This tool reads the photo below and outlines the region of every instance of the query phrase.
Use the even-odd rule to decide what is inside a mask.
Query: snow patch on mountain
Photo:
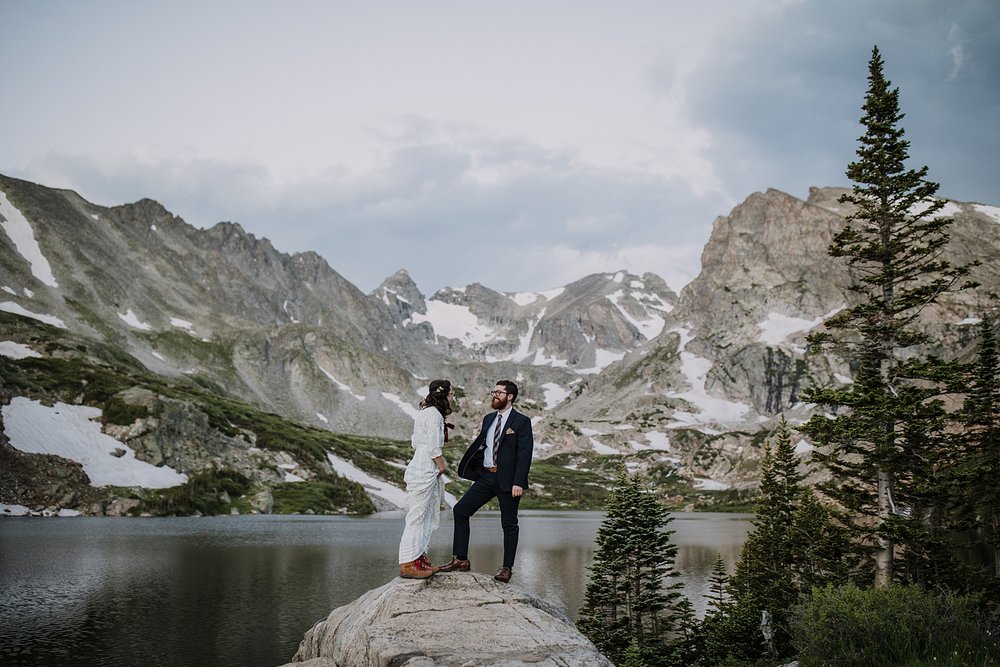
[[[612,364],[624,358],[626,352],[617,352],[600,349],[595,349],[595,366],[587,369],[576,369],[579,374],[597,374]]]
[[[430,323],[435,332],[435,336],[456,339],[467,347],[483,344],[489,342],[498,336],[494,329],[480,323],[476,317],[467,306],[447,303],[435,300],[428,300],[426,304],[427,314],[413,312],[412,321],[417,324],[424,322]]]
[[[634,317],[621,305],[620,300],[625,296],[623,290],[619,290],[607,296],[608,300],[616,307],[624,319],[634,326],[646,340],[650,340],[661,333],[665,323],[664,319],[654,314],[650,314],[648,318],[644,320],[639,320]]]
[[[543,348],[537,348],[531,361],[523,360],[532,365],[540,366],[563,367],[563,368],[570,367],[568,361],[555,357],[548,356]]]
[[[545,409],[550,410],[567,398],[570,394],[569,390],[553,382],[549,382],[539,385],[543,391],[545,405]]]
[[[769,312],[765,319],[756,324],[761,332],[756,341],[761,343],[774,346],[784,343],[791,336],[798,333],[811,330],[846,307],[846,303],[817,318],[810,320],[789,316],[776,312]]]
[[[681,371],[691,388],[683,392],[668,393],[668,397],[683,399],[699,410],[698,414],[680,411],[675,412],[673,417],[678,423],[670,425],[671,429],[681,426],[703,426],[706,422],[732,423],[741,421],[750,409],[750,405],[731,401],[709,395],[705,386],[707,375],[712,366],[711,361],[685,351],[686,343],[692,339],[687,329],[675,329],[681,338]],[[709,429],[701,428],[706,434]]]
[[[20,210],[15,207],[7,198],[5,193],[0,190],[0,214],[4,219],[0,224],[14,245],[18,252],[29,264],[33,276],[47,286],[55,288],[59,287],[48,261],[43,254],[35,238],[32,227]]]
[[[976,204],[972,207],[986,216],[991,218],[998,223],[1000,223],[1000,207]]]
[[[26,345],[12,341],[0,341],[0,356],[3,356],[14,359],[35,358],[40,358],[42,355]]]
[[[523,292],[521,293],[507,294],[517,305],[524,307],[531,304],[538,300],[541,296],[539,293]]]
[[[379,497],[402,509],[407,507],[407,495],[405,491],[393,485],[373,477],[350,462],[337,456],[331,452],[327,452],[327,458],[336,473],[349,480],[359,483],[371,494]]]
[[[130,308],[123,314],[118,312],[118,317],[131,327],[141,330],[146,331],[152,330],[152,326],[147,323],[141,321],[137,315]]]
[[[730,485],[724,482],[717,481],[706,478],[694,478],[694,487],[698,489],[707,490],[726,490],[730,488]]]
[[[12,447],[26,453],[57,455],[80,463],[90,480],[90,484],[96,487],[112,485],[117,486],[153,488],[166,488],[181,485],[187,481],[187,475],[165,466],[161,467],[136,459],[135,451],[123,443],[103,433],[98,419],[103,412],[98,408],[57,402],[51,407],[25,397],[16,396],[2,408],[5,432]]]
[[[381,395],[387,400],[395,404],[408,416],[414,420],[418,416],[419,410],[411,404],[403,400],[397,395],[387,392],[382,392]]]
[[[619,453],[616,449],[606,445],[598,440],[595,436],[604,435],[601,432],[591,428],[581,427],[580,430],[585,436],[587,436],[593,449],[599,454],[606,455],[615,455]]]
[[[28,310],[16,303],[7,301],[8,302],[0,302],[0,311],[3,311],[27,317],[64,329],[68,329],[67,325],[60,319],[54,316],[45,314],[39,314]]]
[[[334,384],[341,390],[351,394],[355,398],[361,401],[364,401],[366,397],[362,395],[355,393],[351,387],[339,380],[326,370],[321,367],[319,368],[327,377]]]
[[[655,431],[649,431],[644,434],[648,442],[650,443],[649,448],[654,450],[669,451],[671,450],[670,442],[668,434]]]
[[[776,312],[770,312],[765,319],[756,324],[761,332],[757,339],[759,343],[775,346],[785,342],[791,335],[809,330],[821,323],[823,318],[808,320],[801,318],[792,317]]]
[[[953,202],[947,201],[939,211],[934,214],[934,218],[943,217],[950,217],[962,212],[962,208]],[[923,201],[915,204],[908,211],[909,215],[918,216],[924,214],[931,206],[930,202]]]
[[[373,477],[350,462],[337,456],[331,452],[327,452],[327,458],[331,465],[338,474],[365,487],[366,491],[383,499],[401,509],[407,508],[407,495],[406,491],[386,482]],[[445,492],[445,502],[450,508],[456,504],[457,498],[449,492]],[[449,481],[447,477],[444,477],[445,484]]]

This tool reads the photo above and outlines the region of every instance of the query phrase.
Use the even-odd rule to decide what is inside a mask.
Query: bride
[[[422,579],[432,576],[439,569],[430,563],[426,554],[431,535],[440,524],[440,505],[444,496],[444,482],[442,478],[446,465],[442,453],[443,444],[447,439],[447,427],[443,418],[451,412],[451,403],[454,397],[450,382],[446,380],[433,380],[429,386],[429,393],[421,403],[421,409],[415,420],[411,442],[414,452],[404,474],[406,485],[408,510],[399,548],[400,577]]]

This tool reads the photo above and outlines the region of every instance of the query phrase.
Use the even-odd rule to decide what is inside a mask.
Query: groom
[[[522,494],[528,487],[528,476],[533,450],[533,436],[530,418],[512,408],[518,393],[517,384],[508,380],[500,380],[491,393],[491,406],[494,411],[484,417],[480,433],[465,453],[457,471],[460,476],[474,482],[453,508],[454,520],[453,559],[440,568],[438,572],[469,571],[468,551],[471,516],[490,500],[496,496],[500,507],[504,549],[503,564],[493,579],[505,583],[510,581],[518,540],[518,507]]]

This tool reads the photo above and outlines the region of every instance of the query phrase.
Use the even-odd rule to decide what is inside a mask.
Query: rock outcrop
[[[479,667],[530,665],[547,666],[612,665],[558,608],[510,584],[500,584],[487,575],[477,573],[436,575],[428,580],[396,579],[335,610],[306,633],[290,665],[303,663],[317,667],[348,665],[359,667],[414,667],[475,665]]]

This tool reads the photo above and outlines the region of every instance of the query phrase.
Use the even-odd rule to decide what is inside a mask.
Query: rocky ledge
[[[489,575],[474,573],[438,574],[427,580],[396,579],[335,610],[306,633],[292,662],[284,667],[331,667],[349,666],[367,667],[492,666],[514,667],[520,665],[574,667],[582,665],[611,667],[612,663],[581,633],[561,610],[513,585],[495,582]]]

